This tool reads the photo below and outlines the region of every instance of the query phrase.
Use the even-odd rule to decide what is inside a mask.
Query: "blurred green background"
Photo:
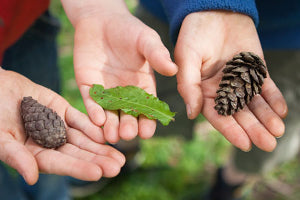
[[[228,159],[230,151],[230,145],[204,118],[200,116],[195,127],[193,139],[188,141],[183,138],[178,136],[168,137],[162,137],[156,136],[148,140],[141,141],[141,151],[134,157],[135,161],[141,166],[134,171],[122,174],[110,180],[108,184],[99,191],[93,193],[86,197],[77,197],[74,199],[83,200],[142,200],[155,200],[200,199],[205,194],[214,177],[215,170],[224,163]],[[299,161],[296,159],[265,175],[264,179],[255,182],[251,180],[242,191],[248,200],[257,199],[285,200],[300,199]],[[71,104],[82,112],[86,112],[84,105],[75,81],[73,67],[73,58],[72,54],[74,29],[67,18],[58,0],[52,0],[51,9],[54,15],[60,19],[62,26],[58,41],[59,47],[59,60],[62,82],[62,94]],[[137,3],[136,0],[127,0],[126,3],[132,13]]]

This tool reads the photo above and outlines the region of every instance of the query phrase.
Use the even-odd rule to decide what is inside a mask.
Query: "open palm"
[[[263,58],[263,54],[254,24],[250,17],[241,14],[222,11],[209,11],[207,12],[200,12],[191,14],[186,17],[182,25],[175,50],[175,57],[176,63],[179,67],[178,78],[178,89],[186,104],[189,118],[194,118],[201,112],[213,126],[223,134],[232,144],[245,151],[250,150],[252,143],[263,150],[268,151],[272,151],[276,145],[275,137],[281,136],[284,132],[284,125],[281,118],[285,116],[287,112],[287,107],[282,95],[274,83],[269,76],[265,80],[261,94],[254,97],[250,104],[240,111],[231,116],[220,116],[214,108],[216,94],[222,75],[222,69],[224,68],[226,61],[230,60],[235,55],[242,51],[251,51]]]
[[[0,68],[0,81],[6,84],[1,84],[0,89],[0,108],[1,112],[0,119],[0,159],[18,171],[25,179],[28,184],[34,184],[37,180],[39,171],[46,173],[71,176],[83,180],[99,180],[102,176],[111,177],[118,174],[125,161],[124,156],[114,148],[100,143],[104,143],[103,133],[101,129],[93,124],[86,115],[78,111],[70,105],[61,96],[50,90],[34,83],[19,74],[10,71],[6,71]],[[20,113],[20,103],[24,96],[31,96],[39,102],[57,112],[65,122],[67,133],[67,143],[57,149],[49,149],[43,148],[32,141],[32,139],[26,137]]]
[[[103,121],[102,110],[88,95],[90,87],[94,84],[102,84],[106,88],[121,86],[132,85],[137,86],[152,94],[156,95],[156,89],[155,80],[152,68],[160,73],[164,75],[174,75],[177,70],[176,65],[171,61],[169,53],[162,43],[158,34],[129,13],[129,10],[122,13],[99,14],[99,15],[86,18],[77,23],[75,27],[74,66],[77,83],[81,92],[83,98],[90,118],[96,125],[100,126],[104,125],[104,133],[105,139],[109,142],[114,143],[121,139],[129,140],[138,135],[143,138],[150,138],[155,132],[156,122],[141,116],[137,119],[129,115],[112,111],[106,111],[106,121]]]

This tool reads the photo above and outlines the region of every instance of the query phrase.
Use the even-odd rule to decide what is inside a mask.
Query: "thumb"
[[[200,56],[196,52],[191,50],[188,46],[184,44],[179,37],[176,45],[174,54],[176,63],[179,68],[177,75],[177,85],[178,91],[184,100],[186,107],[187,115],[189,119],[193,119],[197,117],[200,112],[202,108],[203,101],[203,97],[201,87],[201,68],[202,62]]]
[[[177,67],[175,63],[171,60],[169,51],[167,49],[163,44],[158,33],[153,30],[149,28],[147,28],[147,29],[141,32],[138,38],[137,45],[138,50],[143,57],[147,60],[152,68],[159,73],[166,76],[172,76],[176,74],[177,72]]]
[[[11,135],[7,133],[3,134],[3,132],[0,136],[1,140],[0,141],[0,160],[7,164],[18,171],[29,185],[32,185],[36,183],[38,179],[38,167],[35,159],[33,156],[27,149],[24,145],[16,141],[9,137]]]

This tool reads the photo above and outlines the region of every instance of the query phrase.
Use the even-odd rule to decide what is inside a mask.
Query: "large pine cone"
[[[255,95],[260,93],[263,82],[266,77],[267,73],[267,69],[262,59],[258,56],[251,52],[242,52],[237,55],[233,57],[233,59],[227,62],[225,68],[222,70],[224,74],[220,83],[217,92],[217,96],[215,99],[216,106],[215,107],[219,114],[224,116],[233,114],[241,109],[243,109],[245,105],[249,103],[254,96]]]
[[[27,136],[31,137],[36,143],[46,148],[57,148],[66,143],[67,139],[65,126],[63,120],[53,110],[42,105],[35,100],[31,97],[24,97],[21,103],[21,115],[23,119],[25,129]]]

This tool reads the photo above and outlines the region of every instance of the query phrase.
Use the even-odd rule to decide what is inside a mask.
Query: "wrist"
[[[91,18],[97,18],[98,20],[102,20],[103,16],[107,15],[116,14],[116,13],[120,14],[129,13],[128,9],[124,1],[122,0],[116,0],[112,1],[108,0],[103,1],[95,0],[87,0],[83,1],[75,0],[61,0],[61,2],[68,17],[73,26],[76,27],[76,24],[82,20],[88,19]]]
[[[257,26],[258,22],[258,14],[254,0],[242,0],[244,1],[234,0],[225,1],[217,0],[194,0],[184,1],[176,0],[178,1],[165,0],[161,0],[166,14],[168,17],[170,25],[170,29],[171,35],[173,42],[175,42],[183,20],[187,15],[195,12],[210,11],[218,10],[222,11],[223,10],[230,11],[236,13],[242,13],[251,17]]]
[[[203,11],[191,13],[190,14],[186,16],[186,18],[191,17],[195,18],[197,20],[201,19],[204,22],[209,23],[216,22],[220,22],[230,24],[236,24],[243,21],[243,23],[247,21],[248,24],[252,24],[255,28],[255,26],[254,22],[251,17],[245,14],[241,13],[223,10],[216,10],[212,11]]]

